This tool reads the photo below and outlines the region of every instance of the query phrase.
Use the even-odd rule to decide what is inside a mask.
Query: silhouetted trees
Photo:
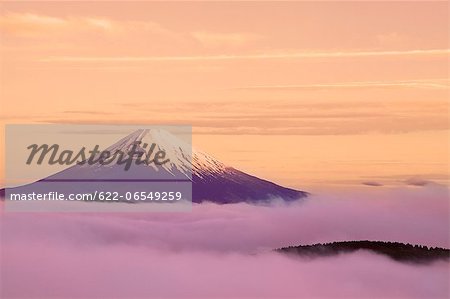
[[[450,250],[437,247],[432,247],[428,248],[427,246],[406,244],[397,242],[389,242],[364,240],[362,241],[351,241],[335,242],[320,244],[292,246],[276,249],[278,252],[310,257],[327,256],[335,255],[343,253],[349,253],[361,250],[367,250],[379,254],[385,255],[397,261],[407,262],[424,263],[431,262],[437,260],[450,260]]]

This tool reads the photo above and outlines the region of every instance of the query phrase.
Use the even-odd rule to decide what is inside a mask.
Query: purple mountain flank
[[[280,198],[286,201],[292,201],[306,197],[309,193],[302,191],[283,187],[269,181],[261,179],[238,170],[228,166],[223,173],[219,175],[206,175],[199,177],[193,174],[193,202],[211,201],[219,203],[233,203],[245,201],[248,202],[261,202],[270,200],[274,198]]]
[[[120,151],[124,153],[129,153],[134,145],[136,152],[136,144],[140,144],[137,151],[142,153],[143,159],[148,153],[144,145],[156,144],[158,148],[164,151],[169,162],[161,165],[147,164],[133,165],[128,171],[124,171],[123,165],[103,165],[99,163],[91,164],[75,165],[55,174],[31,184],[10,189],[24,192],[42,188],[49,182],[59,181],[84,180],[84,188],[95,190],[100,181],[130,181],[129,188],[136,181],[141,181],[138,188],[142,187],[142,181],[149,180],[171,180],[173,185],[179,182],[192,182],[192,201],[198,203],[208,201],[222,204],[242,202],[262,202],[277,198],[287,201],[292,201],[306,197],[309,193],[284,187],[248,174],[226,165],[206,153],[193,149],[190,144],[162,129],[142,129],[132,133],[106,149],[111,152]],[[73,185],[65,184],[65,191],[80,191],[71,189]]]

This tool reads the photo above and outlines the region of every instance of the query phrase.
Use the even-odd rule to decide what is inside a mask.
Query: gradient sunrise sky
[[[449,2],[422,2],[181,2],[177,3],[147,2],[2,2],[0,10],[0,90],[2,123],[57,123],[192,124],[194,145],[237,168],[284,185],[312,191],[327,187],[364,188],[406,186],[418,187],[431,182],[448,185],[449,129]]]

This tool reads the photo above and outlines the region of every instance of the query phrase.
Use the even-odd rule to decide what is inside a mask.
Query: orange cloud
[[[91,16],[75,16],[57,17],[46,15],[27,13],[5,13],[0,16],[0,29],[2,33],[20,37],[33,37],[44,36],[58,33],[62,35],[81,33],[88,31],[98,31],[106,33],[128,33],[137,31],[140,33],[149,33],[158,35],[175,36],[176,34],[157,23],[149,21],[118,21],[107,17]]]
[[[3,33],[19,36],[35,36],[45,34],[60,32],[90,30],[94,29],[101,30],[113,30],[117,24],[105,18],[83,17],[55,17],[29,13],[19,14],[21,13],[7,13],[0,16],[0,28]]]

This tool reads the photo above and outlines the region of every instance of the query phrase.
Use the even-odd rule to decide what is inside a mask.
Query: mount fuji
[[[223,163],[210,155],[195,149],[191,145],[164,129],[139,129],[128,135],[106,149],[110,152],[120,151],[124,153],[130,153],[132,147],[138,145],[137,152],[141,152],[144,158],[148,154],[142,145],[155,144],[158,149],[164,151],[169,162],[157,166],[155,163],[134,165],[127,171],[123,171],[123,166],[115,164],[111,165],[104,165],[98,162],[93,164],[77,164],[55,174],[23,187],[31,187],[38,182],[67,181],[77,177],[87,181],[92,180],[117,180],[135,178],[150,180],[154,179],[165,180],[180,180],[192,182],[192,201],[198,203],[208,201],[222,204],[242,202],[263,202],[275,198],[280,198],[286,201],[292,201],[306,197],[309,193],[280,186],[269,181],[250,175]]]

